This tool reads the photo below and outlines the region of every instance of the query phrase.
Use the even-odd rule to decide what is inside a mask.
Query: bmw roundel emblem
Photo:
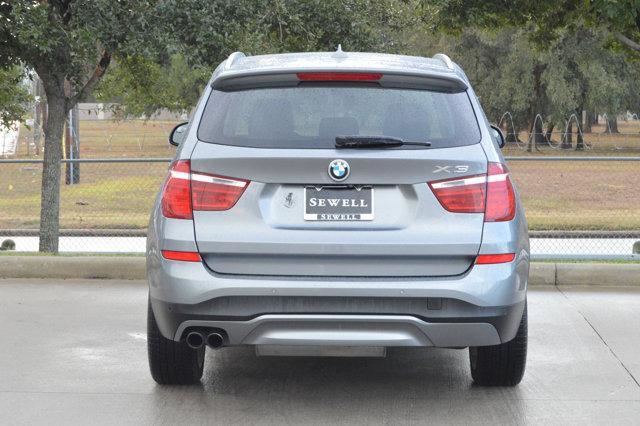
[[[338,181],[343,181],[349,176],[350,172],[350,167],[348,163],[344,160],[340,159],[337,159],[332,161],[329,165],[328,170],[329,175],[333,180]]]

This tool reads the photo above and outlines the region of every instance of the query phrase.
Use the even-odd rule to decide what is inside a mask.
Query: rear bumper
[[[152,307],[161,332],[167,339],[180,340],[188,329],[196,327],[223,329],[229,345],[267,345],[396,346],[422,346],[455,347],[492,345],[511,340],[515,335],[525,304],[529,264],[527,252],[521,252],[512,263],[489,265],[476,265],[463,275],[453,277],[427,278],[372,278],[326,279],[314,277],[282,277],[221,275],[213,273],[200,263],[168,261],[152,254],[148,255],[148,274]]]
[[[226,345],[274,345],[349,346],[389,347],[393,346],[458,347],[495,345],[511,339],[515,334],[524,306],[524,302],[500,309],[502,315],[480,317],[438,318],[424,319],[411,315],[384,315],[304,314],[265,314],[244,320],[217,320],[215,315],[185,314],[183,306],[181,313],[177,315],[168,309],[167,303],[155,301],[153,305],[157,321],[163,323],[161,328],[176,330],[172,337],[176,341],[182,340],[191,329],[213,329],[225,331]]]

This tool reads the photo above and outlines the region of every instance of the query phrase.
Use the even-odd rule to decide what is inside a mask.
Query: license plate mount
[[[308,221],[370,221],[374,219],[374,189],[370,186],[321,186],[317,187],[313,186],[306,186],[304,192],[305,206],[304,219]]]

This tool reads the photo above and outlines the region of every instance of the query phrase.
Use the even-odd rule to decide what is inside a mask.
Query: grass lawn
[[[526,210],[530,228],[536,230],[560,229],[565,230],[640,230],[640,162],[557,162],[522,161],[510,163],[509,167],[520,191]],[[80,164],[81,185],[61,185],[61,228],[108,228],[141,229],[146,227],[153,200],[166,172],[167,164],[161,163]],[[82,121],[81,126],[81,158],[93,158],[172,157],[175,151],[165,140],[174,123],[132,121],[124,122]],[[39,215],[41,167],[37,164],[2,164],[0,168],[0,228],[38,228]],[[637,139],[614,140],[608,148],[594,146],[592,150],[576,153],[580,155],[640,155],[640,132]],[[546,149],[533,155],[576,155],[575,151]],[[34,158],[28,155],[25,142],[29,134],[23,133],[18,158]],[[632,128],[621,121],[619,129],[623,132],[639,132],[640,128]],[[526,155],[525,151],[509,149],[504,155]],[[626,150],[612,149],[613,145],[626,143]],[[584,137],[589,140],[603,135],[595,133]]]
[[[97,121],[81,121],[79,126],[80,132],[81,158],[121,158],[144,157],[172,157],[175,152],[175,147],[170,146],[168,142],[168,136],[171,130],[179,122],[167,121],[150,121],[146,122],[141,120],[117,121]],[[33,147],[28,147],[30,141],[32,141],[33,133],[24,128],[20,134],[18,149],[16,158],[42,158],[35,156]]]
[[[155,195],[161,184],[167,169],[167,163],[117,163],[113,164],[80,164],[81,183],[77,185],[62,185],[61,194],[61,215],[60,219],[62,228],[124,228],[129,229],[146,227]],[[40,183],[40,165],[9,164],[0,166],[0,224],[0,228],[37,228],[39,223]]]
[[[543,162],[525,161],[509,163],[509,168],[520,192],[526,211],[527,219],[531,229],[540,230],[558,229],[567,230],[635,230],[640,228],[640,162]]]

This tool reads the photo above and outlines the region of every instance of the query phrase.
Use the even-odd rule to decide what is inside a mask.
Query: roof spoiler
[[[439,60],[445,64],[445,65],[448,69],[453,71],[455,68],[454,64],[450,57],[445,54],[441,53],[438,53],[433,56],[433,59]]]
[[[298,72],[312,73],[317,72],[341,72],[352,73],[365,72],[370,73],[374,72],[383,74],[383,77],[375,83],[385,87],[426,89],[446,92],[459,92],[468,89],[468,82],[461,78],[455,71],[455,65],[447,55],[440,53],[434,55],[433,59],[441,61],[449,71],[454,71],[453,73],[439,73],[432,75],[399,72],[398,70],[391,71],[384,69],[343,69],[327,68],[309,69],[305,68],[295,69],[289,68],[268,70],[244,70],[226,75],[225,71],[232,71],[235,63],[246,56],[243,52],[232,52],[222,66],[222,74],[211,81],[211,85],[215,90],[229,91],[268,87],[290,87],[297,86],[301,82],[297,76]]]
[[[342,70],[338,71],[323,69],[314,70],[306,69],[289,69],[270,72],[253,72],[249,71],[227,76],[220,76],[210,83],[214,90],[229,91],[277,87],[294,87],[308,82],[298,79],[297,72],[370,72],[383,73],[382,77],[374,82],[360,82],[354,84],[376,84],[383,87],[430,90],[453,93],[465,91],[468,87],[467,83],[456,74],[452,73],[448,75],[424,75],[418,74],[384,73],[384,70],[360,70],[352,71]]]
[[[234,62],[238,60],[247,56],[244,53],[240,51],[236,51],[236,52],[231,53],[225,62],[224,66],[224,70],[230,70],[233,66]]]

